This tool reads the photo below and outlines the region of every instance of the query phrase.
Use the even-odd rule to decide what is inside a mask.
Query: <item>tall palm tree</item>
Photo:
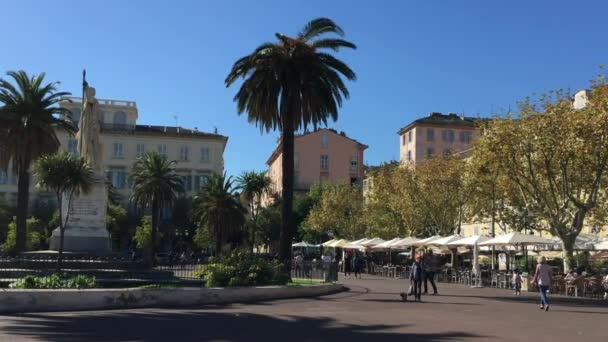
[[[251,216],[251,219],[249,223],[250,227],[250,243],[252,252],[255,245],[255,225],[257,221],[257,215],[261,206],[262,196],[270,191],[271,183],[271,179],[267,176],[265,172],[245,171],[237,178],[237,183],[238,187],[241,191],[241,195],[247,203],[249,212]]]
[[[213,174],[195,197],[194,202],[195,214],[201,225],[209,231],[215,240],[215,249],[216,255],[221,254],[222,246],[229,236],[233,235],[241,228],[245,221],[245,209],[240,202],[239,197],[234,191],[233,181],[231,177],[226,178],[227,175]]]
[[[58,203],[59,213],[60,242],[59,247],[57,265],[57,270],[60,270],[62,260],[64,245],[64,237],[65,227],[69,219],[69,209],[71,205],[74,193],[88,193],[94,180],[94,171],[84,158],[64,152],[58,153],[43,155],[34,163],[34,172],[37,181],[36,188],[46,190],[55,194]],[[68,210],[64,216],[63,209],[63,204],[65,200]]]
[[[177,198],[177,194],[184,191],[182,180],[175,172],[176,161],[168,161],[166,157],[155,151],[147,153],[136,161],[129,176],[133,184],[133,190],[130,196],[131,201],[145,208],[151,208],[152,214],[151,241],[155,242],[158,228],[161,217],[161,213],[163,209],[171,206]],[[154,264],[155,246],[153,242],[147,253],[147,260],[150,264]]]
[[[45,73],[29,77],[25,71],[10,71],[6,74],[13,79],[14,84],[4,79],[0,79],[0,168],[6,169],[12,159],[13,170],[18,176],[17,216],[16,223],[17,227],[16,248],[18,252],[25,250],[26,232],[26,226],[29,198],[30,174],[29,170],[32,162],[43,154],[55,152],[61,146],[56,134],[57,129],[73,134],[76,129],[69,119],[71,113],[66,109],[57,106],[64,96],[70,95],[70,93],[57,91],[58,82],[44,84]]]
[[[309,22],[297,36],[291,37],[276,32],[277,42],[262,44],[251,53],[236,61],[225,81],[226,86],[230,86],[242,77],[244,80],[234,98],[239,114],[247,112],[248,120],[267,132],[278,128],[281,132],[282,166],[282,225],[279,254],[286,268],[290,267],[292,237],[295,230],[293,217],[294,139],[294,132],[312,125],[315,129],[320,124],[327,124],[328,119],[337,120],[339,108],[343,99],[349,97],[349,92],[342,79],[355,80],[356,76],[349,66],[323,50],[330,49],[337,52],[341,48],[355,49],[356,45],[338,37],[345,36],[343,30],[331,20],[326,18],[318,18]],[[333,34],[337,37],[322,37],[326,34]]]

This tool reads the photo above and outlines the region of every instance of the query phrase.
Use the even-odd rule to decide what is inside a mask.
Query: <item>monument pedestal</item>
[[[69,216],[64,233],[64,252],[71,252],[100,253],[111,253],[111,240],[110,235],[106,228],[106,219],[108,200],[108,188],[106,179],[103,176],[97,175],[88,194],[74,195],[70,209],[66,200],[63,204],[62,211],[63,215],[62,220],[65,221],[65,217],[69,209]],[[61,233],[59,227],[54,229],[50,238],[50,250],[59,250]]]

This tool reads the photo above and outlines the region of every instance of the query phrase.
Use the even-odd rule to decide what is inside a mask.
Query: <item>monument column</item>
[[[95,97],[96,93],[94,87],[89,87],[83,71],[83,83],[82,114],[77,135],[78,152],[90,165],[94,171],[94,182],[89,193],[76,195],[71,202],[71,207],[68,208],[68,203],[64,200],[62,211],[65,217],[69,211],[69,219],[66,225],[64,235],[64,251],[69,252],[100,253],[111,253],[111,241],[109,233],[106,228],[106,220],[108,200],[108,185],[102,170],[102,147],[100,143],[100,130],[101,126],[98,107],[98,102]],[[60,238],[60,228],[55,228],[50,239],[50,250],[58,250]]]

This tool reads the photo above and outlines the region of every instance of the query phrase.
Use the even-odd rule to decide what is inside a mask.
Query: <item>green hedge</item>
[[[277,285],[283,285],[287,284],[289,277],[281,272],[281,264],[275,261],[269,261],[254,255],[244,252],[233,252],[231,255],[220,258],[212,258],[209,264],[202,266],[194,272],[194,276],[204,279],[207,287],[227,287],[250,286]]]
[[[83,275],[78,275],[73,277],[67,278],[57,274],[43,277],[35,276],[26,276],[9,285],[9,288],[18,289],[79,289],[94,288],[96,284],[95,278]]]

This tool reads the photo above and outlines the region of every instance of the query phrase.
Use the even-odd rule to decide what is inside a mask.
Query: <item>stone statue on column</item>
[[[89,193],[75,195],[68,208],[68,201],[64,201],[62,211],[64,217],[60,218],[64,220],[69,211],[69,218],[66,224],[64,238],[64,252],[105,254],[111,252],[111,239],[106,227],[106,221],[108,201],[108,183],[104,176],[102,168],[102,145],[100,141],[100,126],[99,105],[95,95],[95,88],[89,87],[85,77],[87,73],[83,72],[82,116],[79,125],[79,130],[76,136],[78,145],[78,152],[91,166],[95,174],[94,180]],[[53,231],[50,241],[50,250],[58,250],[60,237],[60,229],[56,227]]]
[[[78,144],[78,152],[89,164],[97,173],[101,171],[101,164],[102,150],[100,142],[100,120],[99,116],[98,103],[95,97],[96,92],[94,88],[88,86],[87,82],[83,80],[82,116],[79,125],[79,129],[76,137]]]

